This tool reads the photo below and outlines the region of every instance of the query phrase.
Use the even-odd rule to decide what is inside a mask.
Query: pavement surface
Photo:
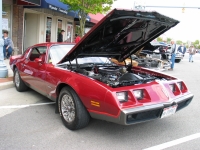
[[[200,73],[200,54],[195,54],[194,63],[188,62],[188,54],[180,63],[176,63],[174,71],[165,72],[184,80],[186,84],[195,96],[193,100],[189,106],[176,114],[166,118],[140,124],[128,126],[123,126],[99,120],[93,119],[86,128],[75,131],[71,131],[64,127],[59,115],[54,113],[55,111],[55,105],[51,101],[32,90],[20,93],[15,90],[15,88],[11,88],[0,91],[0,149],[2,150],[13,149],[11,150],[19,149],[21,150],[34,149],[38,150],[43,149],[53,150],[57,149],[62,150],[67,149],[76,150],[119,150],[123,149],[132,150],[140,150],[144,149],[151,150],[161,149],[178,150],[199,150],[200,136],[200,101],[199,103],[200,95],[199,89],[200,81],[199,75]]]

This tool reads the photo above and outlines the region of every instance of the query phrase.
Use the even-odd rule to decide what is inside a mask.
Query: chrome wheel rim
[[[63,95],[63,96],[61,100],[61,108],[62,114],[65,120],[69,123],[73,122],[75,119],[75,109],[74,102],[71,96],[67,94]]]
[[[20,84],[20,82],[19,73],[17,71],[15,74],[15,84],[18,88]]]

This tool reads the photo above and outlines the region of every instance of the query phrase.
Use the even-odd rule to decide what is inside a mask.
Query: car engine
[[[141,84],[151,82],[157,80],[167,80],[161,77],[154,76],[147,74],[136,74],[131,71],[131,66],[126,67],[122,66],[95,66],[89,65],[91,66],[79,66],[78,70],[77,68],[76,71],[76,72],[80,73],[89,77],[97,80],[107,84],[108,85],[112,87],[117,87],[128,86],[137,84]]]

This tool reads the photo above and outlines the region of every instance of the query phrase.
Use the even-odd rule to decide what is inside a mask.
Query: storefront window
[[[73,31],[73,29],[72,22],[67,22],[66,36],[66,41],[70,43],[72,43]]]
[[[9,36],[11,36],[11,5],[9,5],[3,4],[2,9],[2,30],[5,31],[5,30],[9,32]]]
[[[46,28],[46,42],[51,42],[51,30],[52,22],[52,18],[51,17],[47,17]]]
[[[62,20],[58,19],[58,26],[57,35],[61,32],[62,28]]]

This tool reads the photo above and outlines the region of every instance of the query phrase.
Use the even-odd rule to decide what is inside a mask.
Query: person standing
[[[189,62],[193,62],[193,56],[194,54],[195,56],[196,50],[193,45],[189,48]]]
[[[8,31],[4,31],[3,33],[3,37],[2,37],[4,41],[3,51],[4,55],[4,59],[7,59],[5,58],[9,59],[10,55],[11,56],[13,48],[13,44],[12,40],[8,37]],[[6,54],[7,52],[7,56]]]
[[[64,30],[60,30],[62,31],[58,34],[58,37],[57,42],[63,42],[63,35],[65,31]]]
[[[177,47],[175,43],[176,42],[172,40],[171,43],[172,48],[171,55],[171,68],[169,70],[173,71],[174,67],[175,60],[176,54],[177,50],[176,52],[176,47]]]
[[[182,53],[183,54],[183,58],[184,57],[186,50],[186,48],[183,42],[181,45],[181,46],[178,47],[178,51]]]
[[[79,35],[77,34],[75,34],[75,43],[78,43],[81,39]]]

